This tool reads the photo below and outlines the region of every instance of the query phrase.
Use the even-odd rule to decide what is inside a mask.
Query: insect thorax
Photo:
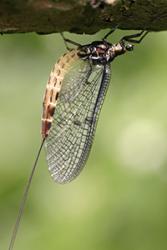
[[[127,51],[125,46],[124,43],[111,44],[105,41],[97,41],[90,44],[82,46],[79,49],[78,55],[81,59],[90,61],[94,64],[105,64],[110,62],[113,61],[116,56],[123,54]]]

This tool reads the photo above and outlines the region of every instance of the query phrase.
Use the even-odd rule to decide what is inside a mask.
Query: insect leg
[[[69,39],[65,38],[63,33],[60,33],[64,41],[65,45],[67,49],[67,50],[71,50],[72,49],[68,47],[67,43],[73,44],[74,45],[78,47],[81,47],[82,45],[76,42]]]
[[[132,35],[126,36],[124,36],[121,40],[121,41],[125,40],[124,41],[135,43],[140,43],[149,32],[150,31],[142,31],[140,32]],[[140,37],[138,40],[133,38],[137,38]]]
[[[109,35],[111,34],[117,29],[118,25],[112,29],[104,36],[102,40],[106,40]]]

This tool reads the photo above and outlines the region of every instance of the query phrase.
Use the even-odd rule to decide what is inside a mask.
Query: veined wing
[[[50,173],[54,180],[59,183],[64,183],[72,181],[81,171],[89,154],[92,144],[97,120],[103,101],[109,81],[110,71],[109,65],[101,65],[99,66],[91,65],[89,61],[85,61],[78,59],[71,67],[67,73],[66,73],[62,82],[62,86],[54,113],[53,122],[48,136],[46,139],[46,143],[47,159]]]

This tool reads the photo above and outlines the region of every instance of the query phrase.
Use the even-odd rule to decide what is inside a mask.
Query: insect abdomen
[[[44,96],[43,105],[42,125],[42,129],[41,133],[43,138],[47,137],[49,133],[52,124],[53,118],[54,113],[58,98],[61,88],[62,82],[67,71],[71,63],[78,58],[77,51],[78,50],[72,50],[61,57],[58,61],[54,66],[53,70],[52,70],[48,80]]]

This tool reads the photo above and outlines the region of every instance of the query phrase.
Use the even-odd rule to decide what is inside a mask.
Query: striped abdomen
[[[43,106],[42,125],[42,129],[41,133],[43,138],[47,137],[49,133],[52,124],[53,118],[54,113],[58,98],[62,86],[62,82],[67,71],[72,62],[78,58],[77,52],[79,52],[76,50],[72,50],[62,56],[54,66],[53,70],[52,70],[47,83],[46,90],[44,95]]]

